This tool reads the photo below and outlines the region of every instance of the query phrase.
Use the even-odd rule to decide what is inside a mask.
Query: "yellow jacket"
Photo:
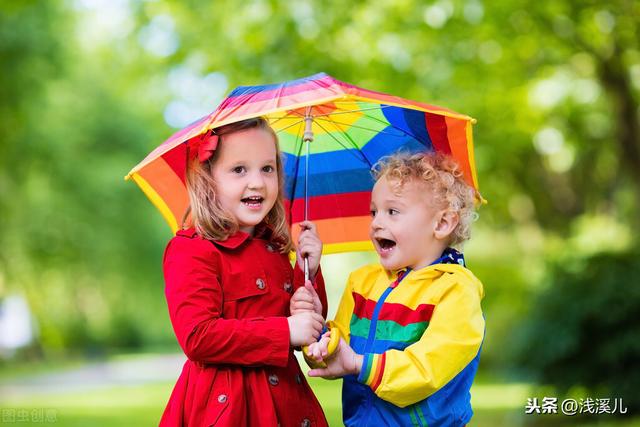
[[[336,325],[355,351],[365,357],[359,377],[345,377],[343,396],[344,419],[346,425],[372,425],[378,422],[386,423],[406,417],[407,423],[437,425],[439,420],[447,425],[465,424],[471,417],[469,389],[476,371],[485,325],[480,302],[484,295],[482,283],[469,270],[459,264],[436,264],[408,273],[395,287],[396,275],[385,270],[379,265],[366,266],[353,272],[348,279],[335,320]],[[366,397],[370,392],[385,403]]]

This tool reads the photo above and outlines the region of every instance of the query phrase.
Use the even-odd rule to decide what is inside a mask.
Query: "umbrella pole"
[[[313,134],[312,127],[313,119],[310,114],[310,108],[308,108],[305,117],[305,130],[303,135],[303,139],[305,143],[306,147],[305,164],[305,178],[304,201],[304,220],[306,221],[308,218],[308,183],[309,161],[309,145],[312,140],[313,142]],[[304,262],[304,269],[305,281],[309,280],[309,272],[308,259],[309,258],[305,257]]]

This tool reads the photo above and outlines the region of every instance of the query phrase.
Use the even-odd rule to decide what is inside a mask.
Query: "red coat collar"
[[[213,241],[213,243],[219,246],[229,249],[235,249],[237,248],[246,241],[252,237],[247,233],[239,230],[234,234],[230,236],[224,241],[218,240]]]
[[[230,236],[225,240],[216,240],[212,241],[215,245],[230,249],[235,249],[251,238],[251,237],[248,233],[238,230],[236,233]],[[254,233],[256,238],[269,240],[271,234],[271,230],[265,223],[257,225]],[[198,235],[194,227],[180,230],[175,234],[182,236],[192,238]]]

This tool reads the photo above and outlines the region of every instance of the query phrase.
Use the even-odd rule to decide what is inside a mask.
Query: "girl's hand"
[[[299,346],[308,345],[315,342],[320,335],[322,331],[324,323],[324,319],[321,315],[314,312],[304,312],[287,317],[287,320],[289,325],[290,339],[291,346],[295,347]]]
[[[322,304],[318,295],[311,282],[307,280],[304,286],[297,289],[290,299],[290,311],[291,315],[297,314],[310,311],[315,313],[322,314]]]
[[[297,261],[300,268],[304,271],[304,259],[307,258],[309,267],[309,277],[312,281],[314,279],[320,264],[320,259],[322,251],[322,243],[318,235],[316,227],[314,223],[310,221],[304,221],[298,224],[303,231],[301,233],[298,240],[297,251]]]
[[[334,355],[326,361],[327,368],[313,369],[308,372],[310,377],[322,377],[332,379],[351,374],[358,375],[361,371],[363,356],[355,353],[347,343],[342,338]]]

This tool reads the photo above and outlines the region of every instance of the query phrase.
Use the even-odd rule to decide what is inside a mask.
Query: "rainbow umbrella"
[[[234,122],[260,116],[265,117],[277,133],[284,160],[286,178],[285,199],[290,225],[308,218],[316,223],[326,253],[373,249],[368,237],[370,192],[373,182],[370,169],[381,157],[399,150],[416,151],[434,150],[452,155],[461,164],[466,182],[478,189],[472,141],[472,118],[446,109],[360,88],[340,81],[322,72],[306,78],[270,85],[238,87],[210,114],[176,133],[154,150],[124,178],[134,180],[164,216],[175,233],[189,204],[185,183],[185,170],[187,158],[187,145],[194,146],[209,130]],[[295,240],[299,227],[292,227]]]

